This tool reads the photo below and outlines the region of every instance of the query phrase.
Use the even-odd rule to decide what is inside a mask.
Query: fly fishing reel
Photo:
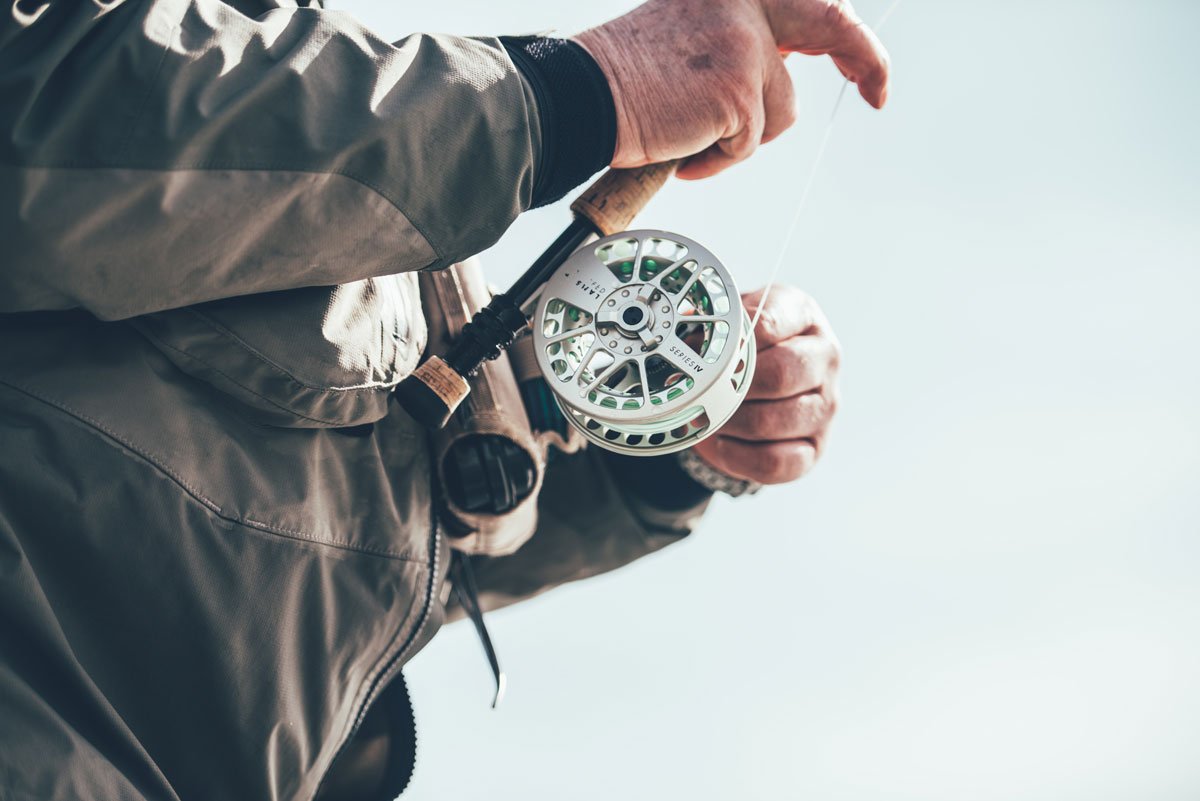
[[[732,277],[718,259],[695,241],[676,234],[651,230],[626,230],[634,217],[676,169],[677,160],[640,168],[609,170],[571,204],[576,218],[506,292],[498,294],[465,325],[446,354],[433,354],[396,387],[395,396],[414,418],[433,429],[442,428],[471,389],[467,380],[485,360],[496,359],[529,324],[539,368],[567,420],[589,440],[606,449],[634,455],[664,454],[688,448],[716,431],[733,414],[745,396],[756,364],[753,334]]]
[[[729,272],[713,254],[690,238],[661,231],[639,230],[617,233],[578,248],[546,282],[531,322],[536,356],[543,375],[567,420],[591,441],[604,448],[633,455],[656,455],[688,448],[716,431],[736,410],[745,396],[755,367],[755,348],[748,318]]]

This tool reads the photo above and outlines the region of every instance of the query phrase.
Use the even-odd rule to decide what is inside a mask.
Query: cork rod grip
[[[571,208],[574,213],[591,221],[601,235],[605,236],[627,230],[635,217],[656,193],[674,173],[682,160],[674,160],[632,169],[609,169],[572,203]]]

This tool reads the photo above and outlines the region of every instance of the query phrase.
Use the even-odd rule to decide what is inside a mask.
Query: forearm
[[[549,172],[561,160],[543,151],[537,80],[524,77],[499,40],[417,35],[389,45],[345,14],[307,9],[279,9],[252,20],[215,0],[170,0],[121,4],[108,11],[60,0],[33,17],[8,22],[0,35],[0,226],[8,263],[0,275],[0,311],[84,307],[105,318],[118,318],[220,298],[313,285],[330,285],[407,270],[440,268],[488,247],[534,199],[540,164],[542,187],[571,180]]]
[[[536,595],[560,585],[613,570],[685,538],[695,527],[707,506],[711,494],[694,487],[676,503],[650,500],[617,474],[618,464],[599,448],[588,448],[580,453],[557,460],[548,470],[538,506],[538,527],[532,538],[512,556],[494,558],[476,557],[473,564],[480,591],[480,601],[485,610],[496,609]]]

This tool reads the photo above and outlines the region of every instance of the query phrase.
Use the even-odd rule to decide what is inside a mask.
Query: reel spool
[[[660,455],[688,448],[715,432],[739,408],[753,377],[756,350],[749,320],[731,275],[717,258],[695,241],[677,234],[653,230],[634,230],[611,235],[577,249],[545,284],[531,325],[538,364],[567,420],[589,440],[606,449],[633,455]]]

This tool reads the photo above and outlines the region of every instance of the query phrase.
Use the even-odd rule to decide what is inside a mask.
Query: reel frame
[[[615,233],[577,248],[544,284],[531,323],[536,360],[566,419],[591,442],[605,449],[641,456],[664,454],[688,448],[715,432],[739,408],[754,374],[756,350],[752,331],[732,277],[717,257],[691,238],[662,230],[642,229]]]
[[[537,302],[532,328],[538,365],[566,419],[589,440],[606,449],[637,455],[668,453],[689,447],[715,432],[741,404],[754,372],[756,354],[753,333],[733,280],[721,262],[692,239],[660,230],[626,230],[636,215],[675,172],[679,159],[632,169],[609,169],[570,204],[575,219],[506,292],[495,295],[463,328],[444,354],[432,354],[396,386],[394,397],[415,420],[433,430],[443,428],[471,389],[468,380],[485,360],[496,359],[530,323],[527,311]],[[593,366],[591,346],[574,354],[578,364],[551,359],[546,339],[561,332],[548,329],[547,314],[557,315],[560,327],[568,304],[578,312],[590,307],[588,324],[600,322],[608,331],[592,330],[597,341],[607,342],[608,364]],[[636,242],[636,252],[605,255],[602,266],[617,284],[600,272],[586,298],[571,292],[589,289],[582,280],[572,289],[559,283],[571,279],[570,259],[588,272],[595,270],[599,249],[621,242]],[[641,274],[652,255],[644,251],[647,237],[667,242],[668,254],[659,253],[655,242],[653,257],[663,257],[662,269],[648,276]],[[592,377],[572,395],[563,384],[564,366],[570,370],[569,382],[581,368],[593,367]],[[671,246],[689,252],[696,268],[684,278],[691,286],[669,284],[687,264],[682,253],[670,253]],[[556,290],[575,301],[559,299],[563,308],[547,312]],[[622,294],[603,298],[617,301],[603,308],[591,303],[614,289]],[[683,302],[698,285],[702,290],[686,309]],[[627,276],[608,269],[629,262]],[[650,362],[650,352],[662,359]]]

